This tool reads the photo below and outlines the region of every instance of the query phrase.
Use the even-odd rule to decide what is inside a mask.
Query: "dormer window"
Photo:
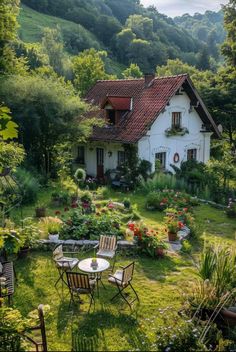
[[[175,129],[180,129],[181,127],[182,121],[181,121],[182,119],[181,112],[172,112],[172,128]]]
[[[108,124],[113,125],[113,126],[118,124],[121,119],[125,117],[128,112],[132,110],[132,99],[131,97],[113,96],[107,96],[106,98],[101,105],[101,108],[105,110],[106,112],[106,119],[108,123]]]

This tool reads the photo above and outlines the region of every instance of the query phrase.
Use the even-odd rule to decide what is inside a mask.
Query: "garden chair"
[[[90,304],[88,312],[89,310],[90,312],[91,305],[93,301],[95,305],[94,295],[94,291],[96,283],[96,279],[90,279],[88,274],[84,274],[75,272],[66,272],[67,278],[67,285],[70,291],[71,299],[70,298],[70,303],[69,307],[71,304],[71,302],[75,303],[74,298],[76,295],[79,299],[81,294],[86,294],[90,296]]]
[[[114,270],[115,262],[116,258],[117,242],[116,236],[111,236],[101,235],[99,241],[99,243],[93,248],[99,248],[97,253],[95,254],[99,257],[112,259],[114,258],[113,262],[112,271]]]
[[[79,261],[79,259],[71,257],[66,257],[65,254],[74,254],[77,252],[63,252],[63,250],[62,245],[59,245],[54,249],[53,254],[53,259],[55,263],[59,273],[59,277],[55,284],[55,288],[58,283],[61,279],[67,286],[67,282],[64,280],[64,276],[65,272],[73,270],[77,265]]]
[[[2,298],[7,297],[8,299],[8,303],[10,306],[11,302],[11,299],[14,293],[14,280],[15,282],[14,267],[13,262],[8,261],[0,263],[0,289],[0,297]]]
[[[125,267],[121,267],[121,270],[117,270],[113,275],[109,274],[108,282],[116,286],[118,290],[118,293],[111,298],[111,302],[113,300],[119,295],[124,299],[131,309],[131,307],[132,303],[136,300],[140,301],[139,300],[139,298],[136,292],[131,283],[133,277],[134,267],[134,262],[131,263]],[[130,286],[136,296],[134,300],[130,302],[128,301],[123,293],[124,290]]]
[[[30,335],[23,334],[23,336],[29,343],[34,345],[37,352],[41,351],[43,352],[47,352],[47,344],[46,333],[44,317],[43,306],[41,303],[38,307],[38,310],[39,324],[35,326],[30,328],[29,331]],[[28,350],[32,351],[32,348]]]

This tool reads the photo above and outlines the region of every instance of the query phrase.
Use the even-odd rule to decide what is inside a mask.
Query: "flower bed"
[[[146,205],[147,209],[153,209],[157,210],[162,211],[168,208],[174,208],[176,209],[187,208],[189,209],[191,207],[199,204],[197,200],[186,193],[173,190],[170,190],[166,189],[168,190],[156,191],[150,192],[147,197]]]

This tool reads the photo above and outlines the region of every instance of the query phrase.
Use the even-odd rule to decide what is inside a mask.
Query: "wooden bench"
[[[13,262],[12,262],[6,261],[8,262],[3,262],[1,263],[3,267],[2,272],[0,275],[0,278],[4,277],[5,279],[6,277],[5,283],[4,285],[0,284],[0,296],[1,298],[8,297],[8,303],[10,306],[12,296],[14,293],[14,283],[15,279]]]

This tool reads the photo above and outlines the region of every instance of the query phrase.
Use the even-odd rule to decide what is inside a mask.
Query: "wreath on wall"
[[[179,154],[177,153],[175,153],[173,159],[174,163],[178,163],[180,159]]]

